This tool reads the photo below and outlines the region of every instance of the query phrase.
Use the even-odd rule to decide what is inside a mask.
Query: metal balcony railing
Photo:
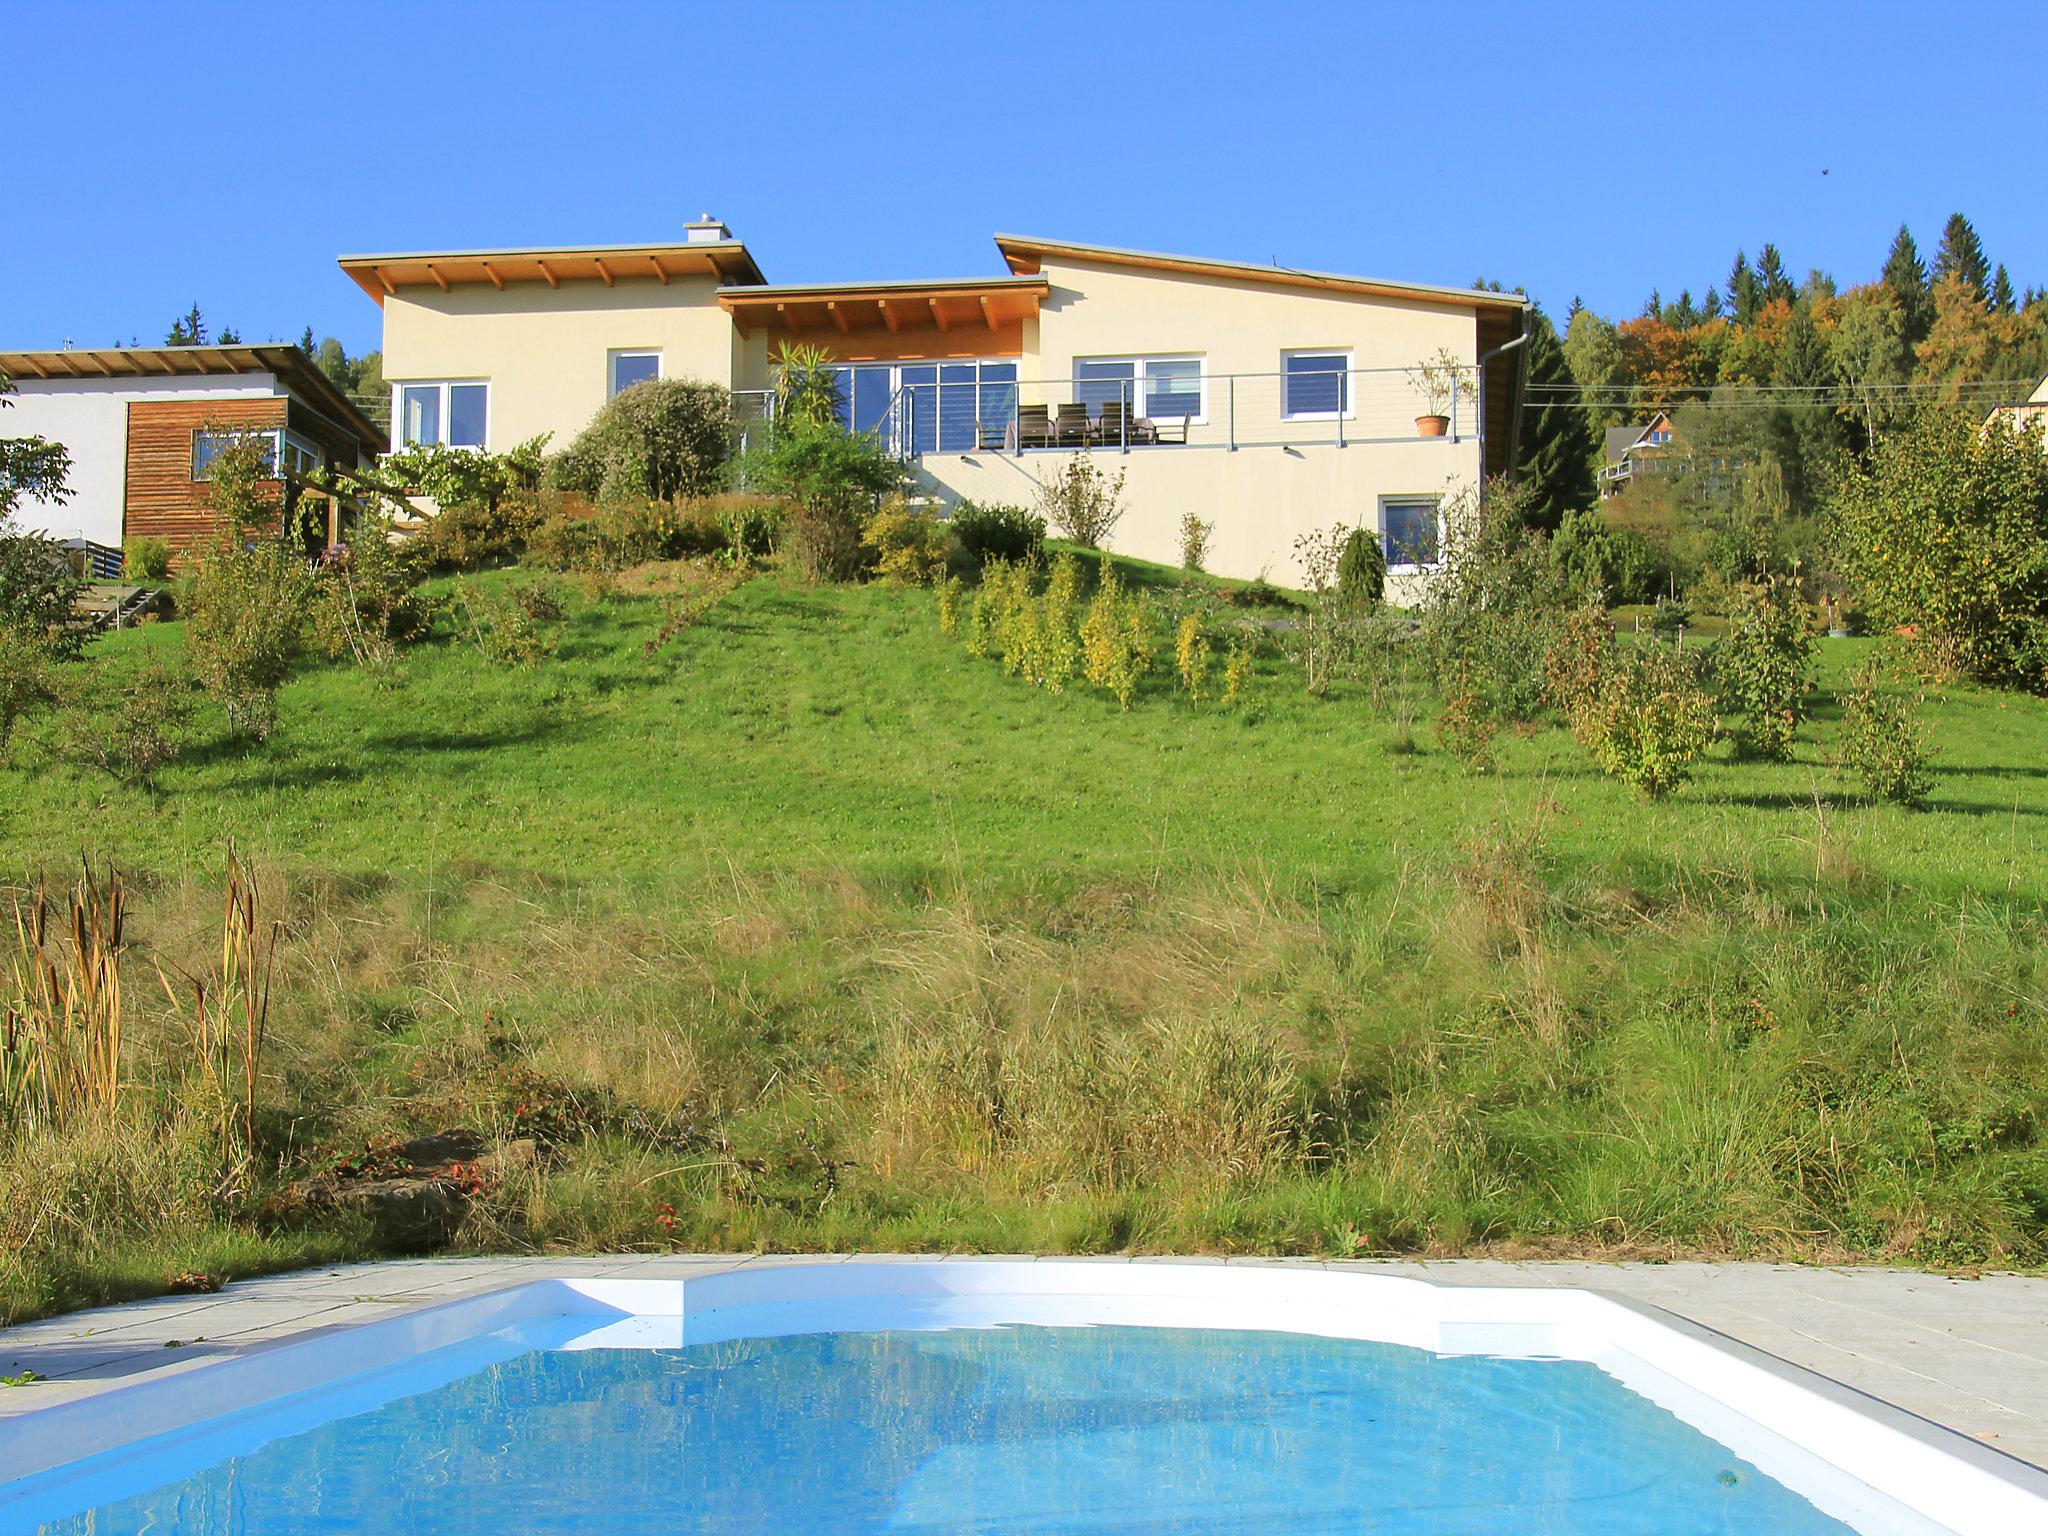
[[[1428,398],[1418,369],[1330,370],[1251,374],[1211,374],[1181,368],[1130,377],[1085,377],[971,384],[902,384],[879,410],[871,407],[856,421],[851,403],[842,400],[841,421],[850,429],[873,432],[892,453],[907,460],[933,454],[1093,450],[1125,453],[1204,446],[1229,450],[1260,447],[1347,446],[1433,438],[1452,443],[1472,439],[1481,430],[1479,404],[1469,380],[1455,381],[1440,399]],[[736,391],[732,399],[742,447],[773,426],[773,391]]]

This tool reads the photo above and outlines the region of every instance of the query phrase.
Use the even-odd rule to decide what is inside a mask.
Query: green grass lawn
[[[2041,701],[1959,687],[1932,699],[1938,778],[1926,812],[1870,803],[1830,771],[1834,686],[1866,643],[1823,641],[1820,692],[1791,764],[1740,763],[1723,744],[1673,800],[1655,804],[1601,775],[1562,729],[1511,735],[1482,775],[1436,751],[1425,723],[1411,752],[1354,691],[1311,700],[1291,665],[1269,653],[1242,705],[1196,710],[1170,689],[1171,648],[1129,712],[1094,690],[1035,691],[940,633],[933,595],[878,586],[808,589],[767,573],[649,657],[662,612],[653,596],[576,599],[557,658],[536,672],[495,669],[458,638],[419,647],[391,689],[350,667],[306,664],[283,691],[277,735],[260,747],[229,742],[215,712],[154,796],[23,749],[0,775],[0,868],[21,875],[109,858],[135,882],[130,1095],[118,1128],[78,1129],[0,1161],[0,1316],[153,1288],[181,1267],[236,1271],[364,1250],[364,1233],[296,1213],[278,1191],[364,1138],[465,1125],[539,1148],[473,1206],[461,1243],[496,1248],[693,1246],[1728,1253],[2035,1265],[2048,1258],[2048,1087],[2042,967],[2048,744]],[[263,1091],[266,1160],[258,1189],[208,1194],[179,1097],[180,1034],[156,1001],[150,955],[203,967],[229,838],[254,862],[286,930]],[[101,641],[114,666],[183,644],[173,622]]]

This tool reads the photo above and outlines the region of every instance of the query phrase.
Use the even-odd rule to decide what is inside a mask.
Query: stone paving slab
[[[1446,1285],[1582,1287],[1657,1306],[1970,1436],[2038,1466],[2048,1467],[2048,1278],[2000,1275],[1970,1281],[1902,1270],[1731,1263],[1610,1264],[1552,1261],[1321,1261],[1198,1257],[1136,1260],[1109,1255],[1088,1262],[1285,1265],[1407,1276]],[[236,1282],[215,1295],[171,1297],[81,1312],[0,1331],[0,1376],[33,1371],[46,1380],[0,1391],[0,1423],[18,1413],[270,1347],[300,1337],[530,1280],[576,1277],[682,1278],[746,1266],[927,1260],[934,1255],[679,1255],[405,1260],[347,1265]]]

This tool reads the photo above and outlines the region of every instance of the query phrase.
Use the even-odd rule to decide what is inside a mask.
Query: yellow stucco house
[[[392,390],[393,440],[503,449],[545,431],[564,446],[610,395],[648,377],[690,377],[727,385],[743,418],[769,412],[774,352],[785,341],[823,346],[842,362],[842,417],[851,428],[880,432],[928,496],[1031,505],[1040,482],[1074,452],[1114,456],[1128,509],[1112,547],[1143,558],[1177,562],[1185,514],[1213,524],[1207,566],[1221,575],[1297,580],[1294,539],[1339,524],[1380,530],[1396,572],[1427,570],[1440,547],[1442,503],[1511,463],[1526,300],[1515,294],[1404,283],[998,234],[1006,272],[989,278],[788,286],[769,283],[746,246],[708,216],[665,244],[356,255],[339,264],[383,309],[383,370]]]
[[[2048,376],[2044,376],[2025,401],[2004,403],[1994,406],[1986,418],[1986,428],[2000,423],[2017,431],[2028,431],[2042,437],[2044,445],[2048,445]]]

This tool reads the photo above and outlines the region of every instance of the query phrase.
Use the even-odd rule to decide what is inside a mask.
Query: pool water
[[[1401,1346],[1276,1333],[1192,1329],[1014,1327],[812,1334],[665,1349],[526,1349],[454,1381],[254,1446],[152,1490],[31,1528],[51,1536],[270,1536],[274,1533],[723,1533],[891,1532],[1264,1533],[1372,1532],[1382,1536],[1840,1536],[1846,1527],[1588,1363],[1434,1355]]]

